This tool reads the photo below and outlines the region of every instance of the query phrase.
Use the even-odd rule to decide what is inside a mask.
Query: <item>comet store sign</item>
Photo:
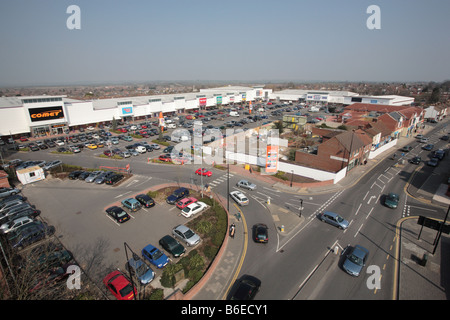
[[[64,115],[63,110],[61,106],[57,106],[53,107],[49,107],[37,108],[29,109],[29,111],[30,117],[32,122],[43,121],[53,120],[58,119],[63,119]]]

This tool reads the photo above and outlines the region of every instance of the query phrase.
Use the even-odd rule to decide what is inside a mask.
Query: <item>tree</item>
[[[274,123],[272,127],[273,129],[277,129],[279,132],[279,134],[282,134],[284,131],[283,123],[282,120],[279,120],[275,122]]]
[[[428,101],[430,103],[436,103],[440,101],[440,88],[437,87],[433,88],[433,89]]]

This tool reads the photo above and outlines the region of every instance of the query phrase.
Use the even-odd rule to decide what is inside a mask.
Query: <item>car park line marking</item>
[[[354,237],[356,237],[362,228],[364,224],[361,224],[361,225],[355,234]]]
[[[367,192],[363,199],[365,201],[367,196],[369,193],[369,191],[367,191]]]
[[[357,215],[362,205],[362,204],[361,202],[355,214],[355,217]]]
[[[367,215],[366,218],[367,219],[369,217],[372,212],[374,208],[373,206]]]
[[[368,201],[367,204],[371,204],[370,203],[373,198],[376,198],[376,196],[371,196]]]
[[[123,196],[127,194],[133,192],[131,190],[127,192],[126,192],[115,197],[116,198],[122,197]]]

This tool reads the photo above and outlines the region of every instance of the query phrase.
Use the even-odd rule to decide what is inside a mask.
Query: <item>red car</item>
[[[134,288],[130,281],[119,271],[115,270],[109,274],[103,279],[103,283],[114,296],[119,300],[129,300],[134,299],[134,297],[137,293],[136,288]]]
[[[193,116],[191,115],[187,115],[186,118],[188,120],[193,120]]]
[[[112,151],[108,150],[107,150],[103,152],[103,154],[109,157],[113,156],[113,155]]]
[[[206,176],[211,177],[212,174],[213,173],[205,168],[200,168],[195,171],[196,174]]]
[[[20,141],[23,142],[28,141],[28,138],[24,136],[22,136],[21,138],[20,136]]]
[[[128,132],[127,129],[123,128],[119,128],[117,129],[119,132],[126,133]]]
[[[170,162],[172,160],[170,154],[164,154],[160,155],[158,159],[161,161],[168,162]]]
[[[190,204],[194,203],[198,201],[197,199],[193,197],[188,197],[190,198],[184,198],[177,202],[176,205],[179,209],[183,209],[184,208]]]

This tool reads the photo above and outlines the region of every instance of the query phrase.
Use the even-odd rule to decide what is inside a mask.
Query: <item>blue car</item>
[[[189,190],[186,188],[182,187],[174,191],[171,195],[167,197],[166,202],[169,204],[174,204],[179,200],[189,195]]]
[[[136,260],[133,256],[128,262],[127,265],[127,269],[132,271],[136,276],[139,280],[141,284],[145,285],[149,283],[153,280],[155,275],[153,270],[142,260],[140,258],[136,258]]]
[[[348,274],[356,277],[359,276],[367,260],[369,253],[367,249],[359,245],[354,246],[356,247],[348,247],[349,252],[346,256],[346,258],[343,264],[343,268]]]
[[[155,247],[150,244],[148,245],[142,249],[142,256],[158,268],[162,268],[169,263],[169,259],[165,254]]]

